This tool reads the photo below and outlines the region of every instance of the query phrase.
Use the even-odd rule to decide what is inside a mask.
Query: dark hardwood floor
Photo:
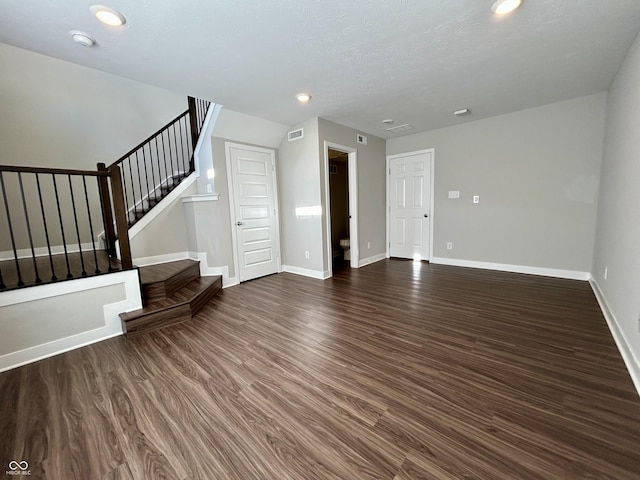
[[[640,478],[640,401],[587,283],[392,260],[386,260],[358,270],[345,269],[326,282],[285,274],[270,276],[222,291],[190,322],[134,338],[120,337],[0,374],[0,459],[6,467],[11,460],[28,462],[34,479],[302,479],[491,479],[599,479],[620,480]]]

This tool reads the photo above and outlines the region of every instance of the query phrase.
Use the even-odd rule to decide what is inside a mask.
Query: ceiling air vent
[[[300,128],[300,129],[288,132],[288,141],[290,142],[296,140],[302,139],[303,137],[303,128]]]
[[[392,133],[398,134],[407,131],[415,129],[415,126],[414,126],[410,124],[403,124],[405,125],[401,125],[394,127],[393,127],[386,129],[388,131]]]

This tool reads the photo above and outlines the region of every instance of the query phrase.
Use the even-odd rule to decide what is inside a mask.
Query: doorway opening
[[[325,201],[326,223],[325,228],[326,264],[328,269],[329,277],[333,275],[334,270],[347,267],[358,268],[359,264],[358,231],[357,164],[357,148],[331,143],[324,141],[325,161]]]
[[[330,220],[331,239],[332,267],[333,272],[346,267],[350,267],[351,253],[350,237],[349,192],[349,176],[348,153],[328,148],[329,168],[329,198]]]

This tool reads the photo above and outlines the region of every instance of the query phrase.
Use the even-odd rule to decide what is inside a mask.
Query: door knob
[[[427,218],[428,218],[428,214],[424,214],[424,217]]]
[[[243,222],[239,221],[235,224],[238,226],[244,225],[243,224]]]

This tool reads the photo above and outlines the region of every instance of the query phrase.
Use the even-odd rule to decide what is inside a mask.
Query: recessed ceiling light
[[[500,15],[504,15],[510,13],[516,9],[522,4],[522,0],[498,0],[492,5],[491,9],[495,14]]]
[[[124,25],[126,21],[125,17],[119,12],[109,7],[102,5],[94,5],[90,7],[90,11],[95,15],[98,20],[107,25],[116,27]]]
[[[311,99],[312,98],[310,94],[306,93],[300,93],[296,95],[296,99],[299,100],[297,101],[304,104],[309,102]]]
[[[390,125],[394,124],[394,120],[392,119],[386,119],[381,122],[386,125]]]
[[[90,47],[94,46],[96,42],[93,37],[86,33],[81,31],[74,30],[69,32],[72,37],[73,41],[85,47]]]

